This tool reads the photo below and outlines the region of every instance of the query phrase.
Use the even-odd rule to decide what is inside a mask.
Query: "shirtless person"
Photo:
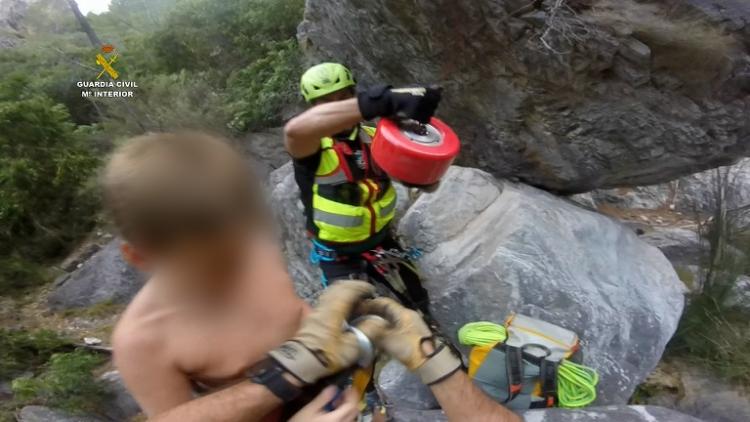
[[[366,282],[342,282],[326,290],[312,311],[296,296],[261,204],[260,189],[241,159],[225,142],[201,134],[152,134],[132,139],[115,153],[103,176],[106,205],[124,239],[121,252],[128,261],[152,276],[123,314],[113,334],[114,358],[128,388],[148,416],[162,422],[280,420],[280,410],[288,410],[305,387],[355,364],[358,352],[355,335],[340,330],[356,305],[374,294],[374,288]],[[419,374],[430,386],[451,420],[462,421],[518,422],[517,418],[480,392],[460,369],[460,361],[429,341],[430,331],[416,313],[386,299],[375,299],[362,308],[364,312],[379,315],[384,319],[368,319],[356,326],[385,351]],[[336,392],[329,387],[291,419],[295,422],[350,422],[358,414],[356,393],[348,392],[333,411],[326,408]],[[219,390],[195,399],[197,389]]]
[[[133,139],[115,153],[103,176],[106,205],[123,238],[122,253],[127,261],[152,276],[124,312],[113,334],[114,358],[128,388],[148,416],[157,415],[192,400],[196,391],[214,390],[247,379],[245,373],[253,364],[265,358],[267,353],[295,334],[309,308],[295,293],[277,244],[265,216],[259,184],[252,178],[244,160],[223,141],[205,135],[187,134],[152,134]],[[282,403],[266,400],[274,405],[263,413],[256,412],[256,421]]]

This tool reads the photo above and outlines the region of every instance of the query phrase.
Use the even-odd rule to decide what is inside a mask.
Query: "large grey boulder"
[[[750,205],[750,159],[742,159],[735,164],[705,171],[686,176],[668,183],[630,188],[608,189],[594,191],[592,195],[596,202],[609,204],[622,208],[630,209],[634,208],[649,209],[674,209],[688,214],[698,212],[702,213],[713,212],[717,207],[717,186],[726,185],[726,205],[729,210],[735,210]]]
[[[413,245],[423,249],[425,254],[419,263],[431,296],[432,312],[450,337],[465,323],[479,320],[502,321],[511,312],[519,312],[557,323],[578,333],[583,343],[584,363],[596,369],[601,376],[598,404],[625,404],[637,385],[652,371],[675,330],[683,308],[683,286],[669,262],[658,249],[643,242],[629,229],[615,221],[532,187],[495,180],[490,174],[474,169],[452,167],[435,194],[420,196],[399,223],[399,233]]]
[[[279,222],[280,237],[287,261],[289,273],[294,281],[297,294],[304,298],[309,300],[317,296],[322,289],[320,270],[310,263],[309,259],[311,244],[308,239],[305,225],[304,210],[302,203],[299,198],[299,190],[294,178],[293,166],[290,162],[270,174],[269,188],[273,211]]]
[[[640,239],[660,249],[664,254],[675,266],[698,265],[706,258],[710,247],[706,239],[702,239],[695,229],[680,227],[654,227],[641,236]]]
[[[596,190],[592,192],[592,196],[595,202],[600,204],[602,203],[614,205],[619,208],[632,209],[652,209],[669,208],[673,197],[672,193],[673,183],[665,183],[663,184],[644,186],[639,186],[628,188],[604,189]]]
[[[419,377],[412,373],[397,361],[390,361],[384,366],[379,375],[378,380],[379,392],[386,406],[400,408],[421,410],[438,409],[440,406],[430,389],[424,386]]]
[[[484,0],[458,2],[451,0],[420,0],[405,2],[386,0],[309,0],[298,36],[311,61],[337,60],[349,64],[362,83],[440,83],[445,89],[438,114],[451,124],[463,140],[462,163],[491,171],[494,175],[518,177],[531,184],[573,193],[597,188],[654,184],[731,162],[750,153],[750,130],[746,47],[723,35],[721,22],[707,24],[705,36],[683,43],[684,35],[704,27],[679,21],[680,13],[667,13],[665,1],[608,1],[608,14],[595,13],[589,1],[564,2],[576,12],[563,8],[551,12],[554,1]],[[679,57],[702,57],[705,62],[684,64],[661,58],[672,55]],[[734,21],[748,21],[747,7],[732,10]],[[656,34],[648,33],[640,16],[645,16]],[[716,46],[702,44],[703,40],[716,41]]]
[[[290,161],[290,157],[284,148],[283,139],[283,128],[272,128],[257,132],[247,134],[239,144],[243,151],[257,160],[267,165],[272,169],[277,169]]]
[[[750,314],[750,276],[742,275],[737,278],[731,288],[726,299],[726,304],[735,308],[743,311],[748,314]]]
[[[502,321],[510,312],[520,312],[558,323],[577,332],[582,338],[586,364],[598,370],[601,376],[599,404],[621,404],[626,402],[635,388],[655,366],[674,331],[682,311],[684,287],[669,262],[658,249],[642,241],[627,227],[607,217],[584,209],[566,200],[528,186],[499,181],[481,170],[453,167],[435,194],[421,194],[400,220],[397,231],[406,243],[424,250],[425,256],[418,262],[431,296],[433,313],[449,335],[455,339],[456,330],[465,323],[480,320]],[[308,262],[309,242],[304,235],[302,211],[290,166],[284,166],[272,175],[272,199],[281,223],[286,251],[298,291],[309,297],[320,289],[318,274]],[[384,391],[391,396],[414,403],[422,400],[413,389]],[[403,377],[395,370],[381,382]]]
[[[628,422],[700,422],[701,420],[667,408],[652,406],[608,406],[606,407],[595,407],[577,410],[561,409],[531,410],[523,413],[524,421],[529,422],[584,422],[593,421]]]
[[[677,184],[675,204],[676,209],[684,211],[711,211],[716,209],[717,199],[717,185],[726,185],[726,205],[728,209],[735,209],[750,204],[750,159],[743,159],[733,165],[698,173],[680,179]]]
[[[527,422],[599,422],[603,421],[612,422],[701,422],[701,420],[669,409],[655,406],[605,406],[576,410],[560,409],[531,410],[522,414],[523,420]],[[441,410],[424,411],[408,409],[393,408],[389,410],[394,422],[422,422],[426,421],[439,422],[448,420]]]
[[[737,422],[750,420],[750,397],[742,388],[722,380],[718,375],[699,367],[692,362],[673,361],[663,366],[663,371],[671,378],[666,382],[671,383],[673,378],[677,383],[676,388],[655,388],[659,384],[650,386],[653,393],[645,399],[648,404],[666,407],[712,422]]]
[[[37,406],[26,406],[22,408],[18,415],[17,420],[19,422],[104,422],[104,420],[93,416],[85,415],[73,415],[57,410],[42,406]]]
[[[108,396],[107,402],[100,407],[104,416],[113,421],[128,421],[141,413],[140,407],[136,401],[127,389],[118,371],[108,371],[99,377],[103,382]]]
[[[145,275],[141,273],[124,261],[119,250],[120,240],[115,238],[73,272],[60,277],[48,297],[48,304],[54,310],[86,307],[105,302],[118,303],[127,303],[138,291],[145,281]]]

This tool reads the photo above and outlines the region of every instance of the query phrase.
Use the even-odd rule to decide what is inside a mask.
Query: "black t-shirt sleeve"
[[[312,155],[302,158],[297,159],[293,159],[294,167],[296,172],[300,170],[312,175],[314,177],[316,171],[320,161],[321,155],[321,151],[319,150]]]
[[[293,163],[295,178],[300,190],[300,198],[304,206],[306,215],[308,228],[311,229],[311,211],[312,205],[313,187],[315,179],[315,175],[320,162],[321,154],[321,150],[310,156],[299,159],[293,159]]]

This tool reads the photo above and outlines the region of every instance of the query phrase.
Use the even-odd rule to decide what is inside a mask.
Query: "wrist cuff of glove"
[[[376,117],[393,115],[393,113],[391,101],[389,93],[390,85],[383,84],[370,87],[363,91],[358,93],[357,97],[359,110],[365,120],[370,120]]]
[[[440,382],[454,373],[462,367],[462,361],[452,351],[449,347],[441,345],[435,353],[429,357],[427,361],[419,367],[415,371],[425,385],[431,385]]]
[[[296,341],[288,341],[269,353],[269,356],[277,362],[289,373],[294,376],[302,382],[309,385],[317,382],[321,375],[326,373],[326,367],[314,353],[302,344]]]

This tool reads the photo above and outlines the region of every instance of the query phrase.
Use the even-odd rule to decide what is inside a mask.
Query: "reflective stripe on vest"
[[[335,142],[331,137],[321,139],[321,158],[316,174],[313,190],[312,212],[314,223],[318,229],[318,237],[322,240],[341,243],[359,242],[365,240],[381,230],[391,221],[395,213],[397,198],[395,189],[390,183],[385,193],[380,191],[380,185],[374,180],[369,178],[353,181],[347,177],[347,163],[341,163],[342,154],[339,148],[334,147]],[[364,202],[360,205],[351,205],[334,201],[318,194],[318,186],[325,185],[334,185],[344,183],[355,183],[360,190]],[[359,133],[360,139],[364,144],[369,144],[375,132],[375,128],[361,126]]]
[[[398,199],[394,197],[392,201],[388,204],[381,208],[380,213],[380,217],[385,217],[394,212],[396,206],[397,200]]]
[[[318,209],[314,209],[314,220],[341,227],[357,227],[362,225],[364,218],[361,216],[355,216],[343,215],[332,213]]]

